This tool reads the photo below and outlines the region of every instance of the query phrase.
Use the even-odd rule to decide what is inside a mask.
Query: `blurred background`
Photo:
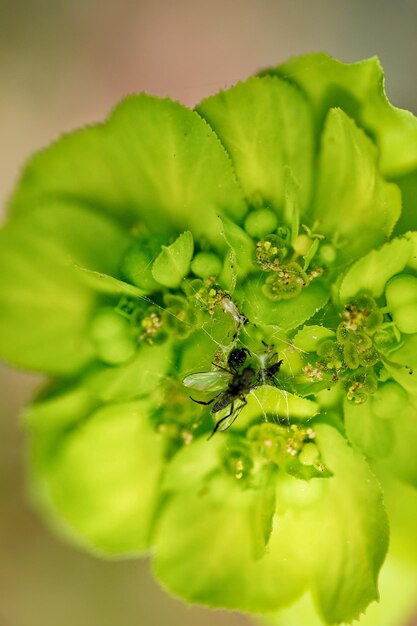
[[[24,161],[33,152],[72,128],[103,119],[118,100],[129,93],[144,91],[157,95],[169,96],[191,106],[207,95],[226,87],[264,67],[280,63],[290,56],[323,50],[346,62],[378,54],[386,71],[388,95],[393,103],[417,113],[417,0],[210,0],[31,0],[0,0],[0,203],[3,208]],[[189,607],[165,595],[151,578],[148,562],[102,562],[73,550],[49,533],[29,504],[24,485],[24,436],[19,425],[18,414],[41,379],[0,366],[0,626],[152,626],[168,624],[186,626],[248,626],[250,622],[244,616]],[[404,625],[417,624],[412,618],[412,598],[407,605]]]

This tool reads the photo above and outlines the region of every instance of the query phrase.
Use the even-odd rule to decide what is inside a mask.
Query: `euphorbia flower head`
[[[319,53],[297,58],[204,100],[194,112],[173,101],[142,95],[127,97],[104,123],[66,135],[30,160],[10,201],[9,219],[0,234],[0,350],[5,359],[19,366],[48,374],[52,380],[25,414],[32,441],[31,466],[36,495],[47,517],[73,541],[107,556],[140,554],[154,548],[155,575],[170,591],[192,602],[258,613],[279,610],[310,590],[322,619],[332,624],[357,618],[378,595],[377,578],[387,549],[388,525],[380,486],[368,462],[372,462],[417,487],[417,464],[414,451],[417,438],[417,242],[416,227],[417,121],[411,114],[392,107],[385,98],[381,69],[376,58],[347,66]]]

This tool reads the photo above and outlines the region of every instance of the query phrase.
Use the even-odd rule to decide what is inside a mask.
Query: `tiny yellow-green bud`
[[[295,251],[298,255],[306,255],[310,248],[312,244],[312,240],[305,234],[300,234],[296,239],[293,245],[293,247]]]
[[[211,276],[216,276],[220,273],[222,268],[222,264],[221,260],[218,256],[213,253],[207,252],[198,252],[194,257],[191,263],[191,269],[193,273],[197,276],[201,278],[207,278]]]
[[[319,452],[317,446],[313,443],[306,443],[299,454],[299,460],[302,465],[310,466],[315,464],[318,460],[319,456]]]
[[[328,244],[322,244],[319,249],[319,256],[320,262],[324,265],[331,265],[336,259],[337,253],[334,247]]]
[[[404,333],[409,334],[417,332],[417,278],[411,275],[401,274],[396,276],[388,282],[385,293],[388,307],[391,313],[393,320],[400,331]]]
[[[276,214],[270,210],[266,209],[259,209],[251,212],[246,218],[244,224],[245,229],[248,234],[255,238],[261,238],[270,233],[273,233],[276,229],[278,223],[278,219]]]
[[[135,343],[132,334],[129,322],[119,314],[109,307],[99,310],[92,322],[90,328],[90,337],[95,347],[98,357],[102,360],[110,364],[117,364],[122,363],[129,359],[134,353],[135,349]]]

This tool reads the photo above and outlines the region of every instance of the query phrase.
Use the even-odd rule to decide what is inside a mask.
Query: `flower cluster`
[[[153,549],[155,574],[167,589],[191,602],[258,613],[280,610],[310,590],[321,619],[332,624],[357,618],[378,595],[377,578],[387,550],[388,524],[375,466],[417,487],[417,188],[417,119],[390,105],[384,96],[381,66],[374,59],[346,66],[322,54],[299,57],[206,99],[192,111],[169,100],[142,95],[126,97],[105,123],[69,134],[35,156],[26,167],[10,203],[10,218],[0,233],[0,352],[8,362],[50,375],[51,381],[24,415],[31,434],[31,469],[34,492],[48,519],[73,541],[107,556],[133,555]]]

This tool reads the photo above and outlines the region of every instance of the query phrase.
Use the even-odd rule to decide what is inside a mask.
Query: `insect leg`
[[[235,373],[230,370],[222,366],[221,366],[214,362],[212,362],[212,365],[217,368],[228,373],[228,374],[232,375]]]
[[[272,345],[267,344],[264,340],[261,340],[261,342],[264,346],[266,348],[266,352],[269,352],[270,354],[268,356],[269,361],[273,360],[276,357],[278,357],[278,352],[276,351],[272,353],[271,354],[271,350],[275,347]]]
[[[215,397],[208,401],[203,401],[197,400],[190,396],[189,396],[192,401],[198,404],[202,405],[207,406],[213,403],[220,394],[217,394]]]
[[[233,403],[232,401],[231,406],[229,413],[217,422],[212,432],[208,438],[208,440],[216,433],[222,423],[223,422],[232,415],[234,408],[234,401]]]
[[[218,431],[223,422],[232,416],[234,411],[234,402],[232,402],[231,407],[229,413],[217,422],[212,432],[208,438],[208,440]],[[239,415],[244,406],[247,404],[246,398],[241,398],[242,404],[237,408],[232,420],[227,427],[228,429],[232,425]]]

